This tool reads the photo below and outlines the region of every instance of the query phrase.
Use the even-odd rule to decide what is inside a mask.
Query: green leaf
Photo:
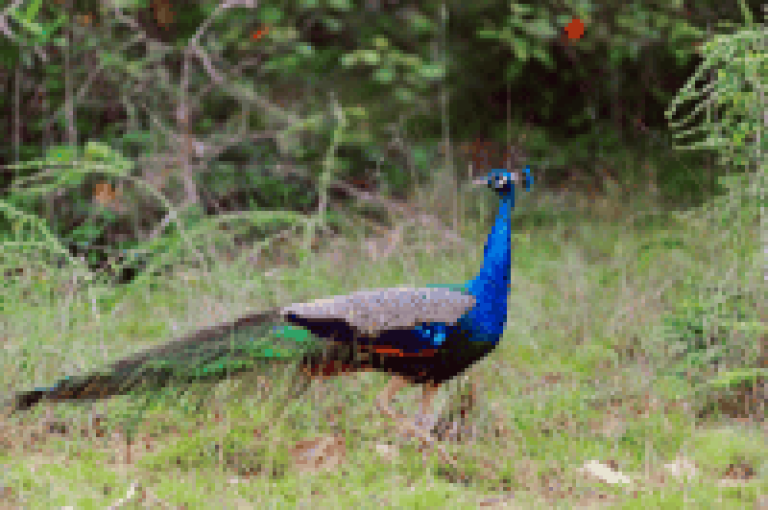
[[[14,19],[24,28],[28,31],[32,33],[33,37],[39,38],[45,34],[41,26],[37,23],[28,20],[20,15],[15,11],[10,11],[9,13],[10,17]]]
[[[42,4],[42,0],[33,0],[29,6],[24,14],[25,20],[29,21],[33,20],[36,16]]]
[[[532,13],[533,8],[527,5],[515,3],[514,2],[510,4],[510,9],[512,13],[520,16]]]
[[[374,46],[380,49],[383,49],[388,47],[389,46],[389,42],[388,41],[385,37],[381,36],[378,36],[374,37],[373,42]]]
[[[422,60],[419,56],[415,55],[402,55],[400,60],[403,64],[414,68],[422,64]]]
[[[76,241],[83,242],[87,243],[96,239],[101,235],[102,228],[90,222],[88,222],[74,229],[71,234],[71,238]]]
[[[541,38],[552,38],[557,37],[558,33],[559,33],[555,26],[547,19],[539,19],[541,20],[536,20],[531,28],[530,33],[537,36]]]
[[[343,67],[351,67],[355,65],[357,63],[358,57],[355,53],[349,53],[344,55],[341,59],[341,63]]]
[[[376,70],[374,73],[373,77],[375,81],[386,84],[392,82],[395,76],[395,72],[393,69],[384,67]]]
[[[298,57],[294,54],[290,54],[280,59],[276,59],[280,62],[280,67],[285,70],[294,70],[299,67],[300,61]]]
[[[517,38],[513,38],[509,41],[511,42],[513,51],[519,61],[524,62],[528,61],[528,42],[524,39]]]
[[[416,95],[410,89],[403,87],[397,87],[394,92],[395,98],[404,103],[409,103],[413,101]]]
[[[376,51],[372,50],[361,50],[358,54],[361,59],[365,64],[372,65],[377,65],[379,62],[379,55]]]
[[[429,33],[435,31],[435,24],[427,17],[420,13],[416,12],[409,16],[408,20],[411,25],[417,32],[424,33]]]
[[[53,33],[60,27],[67,23],[69,18],[66,14],[63,13],[58,15],[56,19],[52,23],[48,24],[48,29],[49,35]]]
[[[342,22],[338,19],[330,17],[325,17],[321,19],[321,23],[331,32],[339,32],[342,28]]]
[[[442,64],[425,64],[419,68],[419,74],[426,79],[433,80],[442,79],[445,75],[445,70]]]
[[[309,56],[313,54],[314,52],[312,45],[307,43],[301,43],[296,46],[296,52],[301,55],[304,56]]]
[[[271,37],[273,41],[280,42],[290,42],[294,41],[298,38],[299,34],[297,30],[293,27],[281,27],[277,28],[273,28],[270,32]]]
[[[114,153],[109,145],[101,142],[93,141],[89,141],[86,145],[84,153],[84,158],[94,161],[109,161],[114,157]]]
[[[479,29],[476,33],[477,37],[481,39],[500,39],[500,31],[496,30],[488,29]]]
[[[140,9],[149,7],[149,0],[112,0],[112,4],[117,8],[128,10],[133,9]]]
[[[368,114],[364,107],[357,105],[359,106],[352,106],[345,108],[346,113],[351,117],[362,118],[366,118]]]
[[[76,147],[62,145],[60,146],[54,146],[47,149],[45,153],[45,159],[51,160],[60,163],[73,163],[78,157],[78,148]]]

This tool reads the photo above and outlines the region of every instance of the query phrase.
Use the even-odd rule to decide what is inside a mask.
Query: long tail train
[[[20,392],[11,399],[10,406],[11,412],[28,410],[42,401],[60,402],[70,400],[96,400],[118,395],[146,392],[159,389],[174,383],[186,384],[198,381],[216,382],[276,361],[291,361],[299,359],[313,346],[308,332],[283,323],[278,309],[246,316],[234,321],[198,331],[160,346],[145,350],[116,362],[104,369],[80,376],[70,376],[57,381],[53,386]]]

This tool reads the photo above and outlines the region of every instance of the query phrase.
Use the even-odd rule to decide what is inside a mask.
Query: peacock
[[[424,445],[434,445],[432,430],[436,420],[431,414],[433,399],[440,385],[456,376],[490,353],[497,345],[505,329],[511,270],[511,220],[517,183],[530,191],[533,182],[530,167],[526,166],[522,173],[496,169],[474,183],[490,186],[500,197],[500,207],[485,246],[482,266],[476,277],[463,284],[432,285],[421,288],[394,288],[363,291],[250,314],[231,322],[204,329],[117,361],[102,370],[61,379],[52,386],[17,393],[9,402],[12,412],[26,410],[43,401],[51,402],[104,399],[114,395],[147,392],[175,384],[187,384],[206,380],[216,382],[261,365],[284,361],[297,362],[307,380],[366,370],[390,373],[391,379],[375,401],[379,411],[396,422],[403,433],[421,440]],[[409,384],[422,385],[420,411],[412,422],[390,408],[394,396]]]

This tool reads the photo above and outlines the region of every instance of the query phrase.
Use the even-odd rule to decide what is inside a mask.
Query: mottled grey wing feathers
[[[362,334],[375,335],[384,330],[409,328],[422,323],[437,322],[453,324],[468,310],[475,305],[475,296],[454,290],[442,288],[391,288],[368,291],[361,291],[342,296],[289,305],[280,311],[288,321],[291,315],[312,320],[343,320]]]

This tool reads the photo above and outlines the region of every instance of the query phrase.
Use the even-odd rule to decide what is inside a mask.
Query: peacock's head
[[[496,169],[492,170],[484,177],[474,180],[473,183],[479,185],[486,185],[501,195],[513,195],[515,184],[522,185],[526,191],[530,191],[533,181],[529,166],[526,166],[522,173],[518,172],[509,171],[505,169]]]

